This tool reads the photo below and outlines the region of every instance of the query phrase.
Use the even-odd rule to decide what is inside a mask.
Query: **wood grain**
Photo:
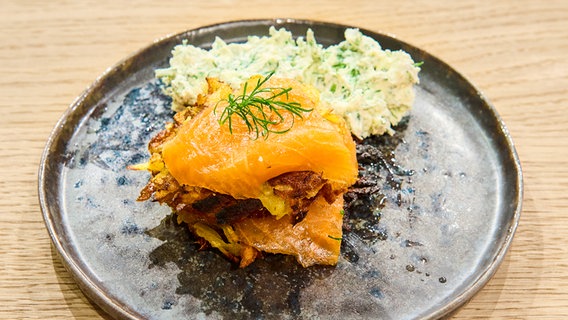
[[[254,0],[188,1],[55,1],[3,0],[0,9],[0,152],[0,319],[100,319],[106,316],[84,297],[56,257],[41,216],[37,198],[37,171],[42,151],[50,132],[68,105],[108,67],[160,37],[208,24],[239,19],[285,17],[310,19],[349,24],[394,35],[441,58],[465,75],[492,101],[512,134],[524,169],[525,189],[522,218],[512,246],[503,264],[488,285],[465,306],[453,315],[452,319],[539,319],[568,317],[568,180],[568,65],[565,60],[568,49],[568,1],[556,1],[384,1],[288,1],[285,5],[275,1]]]

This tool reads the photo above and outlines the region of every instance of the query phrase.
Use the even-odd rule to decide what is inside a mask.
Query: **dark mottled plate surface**
[[[118,318],[151,318],[155,319],[204,318],[248,319],[373,318],[394,319],[437,318],[454,310],[474,295],[493,275],[510,245],[520,214],[522,183],[519,161],[507,131],[494,109],[472,85],[449,66],[427,53],[388,36],[361,30],[389,49],[404,49],[417,61],[424,61],[414,108],[394,137],[365,141],[381,151],[381,161],[367,163],[365,168],[373,179],[368,184],[379,189],[380,204],[374,211],[364,210],[365,203],[353,202],[350,208],[340,261],[336,267],[300,268],[292,258],[270,255],[245,269],[237,269],[214,251],[198,251],[191,235],[172,218],[169,209],[150,202],[139,203],[134,200],[149,177],[146,173],[128,171],[125,166],[146,160],[146,143],[171,117],[170,100],[162,94],[153,74],[154,68],[166,66],[172,47],[183,40],[207,48],[217,35],[230,42],[245,40],[248,35],[266,35],[270,25],[285,27],[298,36],[312,28],[319,42],[328,45],[342,41],[345,26],[309,21],[283,20],[256,20],[225,23],[190,31],[161,40],[120,63],[97,80],[65,113],[47,143],[39,174],[40,200],[47,228],[64,263],[84,292],[110,314]]]

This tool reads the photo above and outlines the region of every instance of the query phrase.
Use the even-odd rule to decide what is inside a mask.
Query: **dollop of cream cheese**
[[[353,135],[360,138],[387,133],[392,135],[394,126],[408,113],[414,101],[415,95],[413,86],[419,82],[418,75],[420,68],[405,51],[383,50],[378,42],[371,38],[362,34],[358,29],[350,28],[345,31],[345,40],[335,45],[325,47],[317,43],[312,30],[308,30],[305,37],[294,38],[289,30],[270,27],[268,36],[249,36],[245,43],[228,43],[217,37],[209,50],[193,46],[185,42],[174,47],[168,67],[156,70],[156,76],[164,83],[164,92],[173,98],[172,108],[177,111],[196,103],[198,95],[206,93],[207,88],[206,77],[216,77],[237,89],[243,81],[256,74],[266,75],[274,71],[277,77],[292,78],[315,87],[321,94],[321,101],[335,113],[345,119]]]

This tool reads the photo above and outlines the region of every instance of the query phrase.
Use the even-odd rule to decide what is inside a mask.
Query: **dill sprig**
[[[245,82],[242,94],[237,96],[229,94],[228,98],[220,101],[216,105],[215,110],[220,102],[227,102],[227,105],[223,111],[218,121],[220,125],[228,124],[230,133],[232,134],[233,116],[237,116],[241,118],[247,127],[249,132],[255,132],[256,136],[255,139],[262,135],[266,139],[270,133],[280,134],[285,133],[290,130],[294,123],[294,116],[302,117],[302,112],[309,112],[313,109],[302,108],[300,103],[283,101],[276,99],[284,95],[288,101],[288,95],[292,88],[286,88],[262,87],[273,75],[275,71],[271,71],[264,79],[259,79],[253,89],[248,93],[247,82]],[[285,119],[283,115],[284,111],[292,114],[292,122],[288,128],[277,130],[272,127],[283,123]],[[264,93],[272,94],[266,98],[260,95]]]
[[[328,238],[339,241],[342,241],[342,237],[336,237],[329,235],[328,234]]]

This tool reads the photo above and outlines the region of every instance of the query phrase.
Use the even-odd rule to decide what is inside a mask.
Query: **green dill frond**
[[[329,235],[328,236],[328,237],[334,240],[341,241],[342,239],[342,237],[336,237]]]
[[[248,94],[248,83],[244,83],[243,94],[236,96],[230,93],[228,98],[218,102],[214,112],[220,102],[227,102],[227,106],[223,111],[218,121],[220,125],[228,124],[230,133],[232,133],[232,117],[237,116],[241,118],[247,127],[249,132],[255,132],[256,139],[261,135],[266,139],[270,133],[282,134],[290,130],[294,123],[294,115],[302,119],[302,113],[312,111],[312,109],[301,108],[301,103],[280,101],[276,99],[284,95],[288,100],[288,95],[292,88],[282,88],[262,87],[273,75],[275,71],[271,71],[264,79],[259,79],[253,89]],[[288,128],[281,130],[276,130],[271,128],[284,122],[284,112],[288,112],[293,115],[292,122]],[[265,93],[272,94],[266,98],[259,95]],[[274,115],[270,120],[269,114]]]

